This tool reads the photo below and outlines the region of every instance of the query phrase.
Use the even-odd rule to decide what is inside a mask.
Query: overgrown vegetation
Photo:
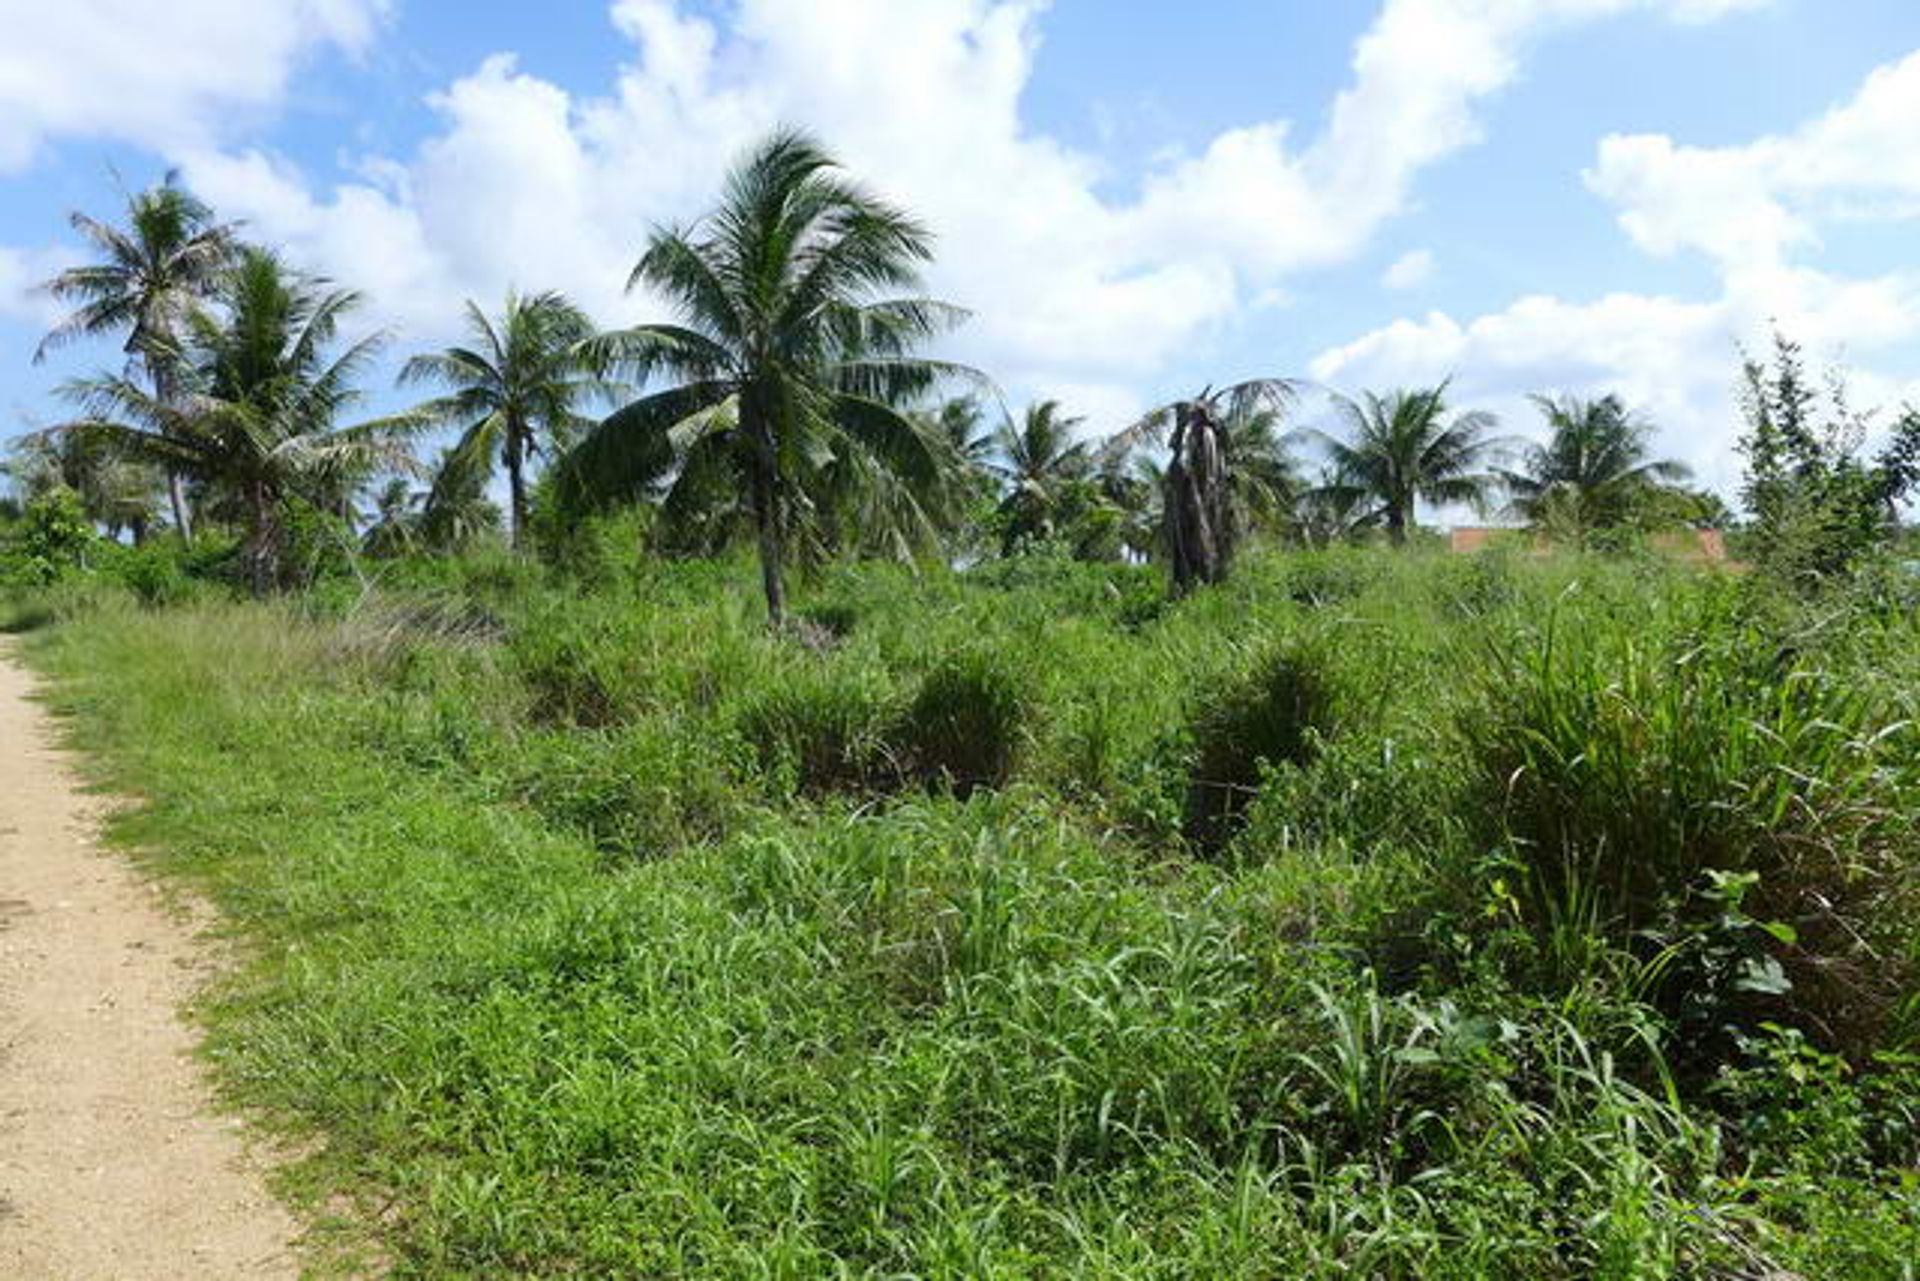
[[[1340,437],[1295,430],[1300,383],[1268,377],[1203,391],[1097,443],[1053,401],[994,425],[980,375],[923,352],[960,315],[916,293],[931,233],[850,182],[811,139],[783,132],[736,168],[713,219],[654,236],[633,276],[677,304],[678,319],[605,334],[557,294],[510,295],[497,321],[469,305],[473,343],[404,366],[445,393],[407,413],[343,427],[375,338],[333,349],[356,296],[302,275],[170,184],[131,198],[126,231],[79,219],[102,258],[53,282],[75,313],[54,337],[123,336],[126,368],[68,386],[82,418],[27,438],[7,467],[19,500],[0,512],[0,626],[20,632],[106,784],[144,799],[113,831],[159,871],[205,889],[247,948],[204,1010],[211,1055],[230,1098],[301,1140],[289,1185],[330,1221],[334,1263],[377,1257],[401,1275],[1913,1277],[1920,1254],[1920,639],[1920,582],[1898,553],[1920,422],[1905,410],[1868,462],[1869,418],[1812,391],[1791,343],[1748,371],[1746,514],[1730,532],[1749,564],[1686,567],[1647,551],[1646,533],[1733,523],[1619,399],[1540,398],[1549,438],[1523,451],[1442,386],[1339,399]],[[1437,556],[1420,507],[1504,501],[1529,532],[1478,557]],[[410,439],[433,423],[459,431],[423,491]],[[1308,480],[1296,448],[1317,438],[1324,465]]]
[[[1127,569],[1026,558],[968,574],[841,568],[800,584],[795,617],[828,620],[806,645],[764,629],[752,562],[650,566],[582,593],[570,577],[458,560],[365,599],[151,608],[99,585],[38,593],[32,653],[110,784],[150,799],[115,835],[212,894],[255,958],[208,1006],[211,1051],[230,1095],[308,1141],[297,1185],[349,1197],[335,1247],[376,1251],[404,1274],[1446,1275],[1908,1275],[1920,1248],[1915,924],[1914,608],[1875,589],[1827,595],[1813,611],[1757,580],[1603,559],[1458,559],[1346,550],[1251,559],[1234,580],[1140,617]]]

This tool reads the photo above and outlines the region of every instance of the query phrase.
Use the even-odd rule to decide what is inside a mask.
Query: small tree
[[[1739,445],[1748,463],[1741,496],[1752,518],[1751,544],[1756,561],[1771,572],[1804,585],[1846,572],[1895,533],[1898,505],[1920,478],[1920,412],[1908,407],[1894,426],[1887,444],[1871,462],[1861,457],[1874,414],[1853,409],[1843,377],[1830,371],[1824,393],[1809,382],[1799,345],[1777,334],[1771,366],[1751,357],[1745,362],[1742,408],[1748,427]]]
[[[27,502],[16,534],[18,555],[30,580],[43,584],[55,581],[70,569],[85,568],[88,550],[97,539],[79,495],[66,487],[54,487]]]

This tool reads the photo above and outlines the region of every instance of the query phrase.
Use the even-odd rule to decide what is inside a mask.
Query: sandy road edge
[[[85,794],[71,756],[59,747],[53,721],[32,697],[37,685],[11,641],[0,637],[0,1276],[55,1279],[289,1277],[299,1273],[292,1246],[299,1230],[288,1211],[267,1192],[261,1164],[243,1142],[238,1122],[215,1114],[182,1012],[214,970],[215,955],[139,872],[95,840],[106,803]]]

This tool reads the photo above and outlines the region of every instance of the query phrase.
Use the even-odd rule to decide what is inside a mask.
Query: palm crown
[[[843,178],[832,158],[804,133],[781,132],[751,154],[729,174],[718,210],[695,227],[659,230],[629,279],[629,288],[644,285],[675,305],[682,323],[643,325],[602,338],[598,353],[643,381],[657,377],[670,384],[612,414],[565,459],[557,475],[562,503],[572,508],[641,495],[660,486],[728,484],[741,494],[758,538],[769,614],[777,624],[784,615],[783,561],[796,531],[828,541],[882,532],[898,547],[931,538],[936,529],[927,507],[943,497],[951,452],[945,441],[896,408],[947,375],[973,372],[917,356],[918,348],[962,319],[960,310],[918,295],[920,267],[931,257],[931,235],[918,222]]]
[[[1347,423],[1351,438],[1343,440],[1320,434],[1332,462],[1335,486],[1346,492],[1328,497],[1367,505],[1361,520],[1384,527],[1393,543],[1404,544],[1409,530],[1417,526],[1416,503],[1484,505],[1501,478],[1491,464],[1506,442],[1488,436],[1498,420],[1484,410],[1450,414],[1445,383],[1431,388],[1397,391],[1385,396],[1365,392],[1359,401],[1336,396],[1334,406]]]
[[[426,422],[459,426],[461,434],[442,472],[447,483],[437,483],[428,500],[429,508],[456,500],[478,475],[483,488],[497,461],[508,473],[513,544],[520,544],[528,516],[526,470],[529,459],[558,453],[592,425],[580,411],[587,403],[612,397],[614,389],[597,375],[592,361],[594,328],[585,313],[557,292],[527,296],[510,293],[497,325],[471,300],[465,309],[470,344],[412,358],[401,370],[401,384],[436,383],[452,390],[415,410]]]
[[[1588,530],[1625,521],[1635,502],[1659,488],[1687,480],[1692,473],[1682,463],[1650,457],[1651,426],[1628,409],[1618,396],[1608,395],[1595,399],[1534,397],[1552,433],[1547,444],[1529,446],[1518,469],[1500,471],[1515,513],[1530,523],[1568,525],[1577,539]]]

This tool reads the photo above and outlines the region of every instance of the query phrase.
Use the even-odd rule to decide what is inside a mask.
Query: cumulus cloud
[[[1418,172],[1481,137],[1476,106],[1512,80],[1526,41],[1551,26],[1637,10],[1705,20],[1756,0],[1389,0],[1355,49],[1352,77],[1319,135],[1299,140],[1286,120],[1252,122],[1152,166],[1131,200],[1102,195],[1100,160],[1027,127],[1019,107],[1041,39],[1042,0],[739,0],[721,23],[676,0],[616,0],[611,21],[633,44],[609,87],[593,97],[571,93],[496,55],[433,97],[441,126],[412,156],[374,158],[364,180],[321,188],[265,153],[207,144],[179,150],[192,183],[223,209],[294,245],[299,254],[367,287],[387,314],[425,335],[453,321],[460,297],[494,298],[508,285],[567,288],[608,321],[644,314],[648,300],[622,298],[619,288],[652,222],[690,217],[706,204],[729,157],[776,122],[800,121],[818,130],[864,178],[925,216],[943,236],[933,287],[979,313],[960,341],[961,353],[1005,374],[1020,393],[1044,386],[1138,386],[1296,273],[1350,261],[1407,205]]]
[[[1724,484],[1736,428],[1729,408],[1734,373],[1730,363],[1741,328],[1726,305],[1619,293],[1581,305],[1542,295],[1524,297],[1502,310],[1463,323],[1442,312],[1395,323],[1320,354],[1310,366],[1314,378],[1335,385],[1383,387],[1432,384],[1452,377],[1454,400],[1497,411],[1510,430],[1527,430],[1534,416],[1525,399],[1530,392],[1618,392],[1664,427],[1662,447],[1694,466],[1704,479]]]
[[[0,10],[0,174],[25,167],[50,137],[73,136],[108,138],[165,151],[230,136],[232,129],[278,106],[299,60],[323,46],[358,52],[371,42],[389,0],[51,0],[9,0]]]
[[[1617,206],[1622,227],[1640,247],[1660,255],[1695,249],[1734,269],[1765,268],[1820,245],[1820,226],[1840,219],[1909,218],[1920,208],[1920,133],[1912,125],[1920,115],[1920,51],[1873,72],[1852,99],[1792,132],[1730,147],[1685,146],[1664,135],[1609,136],[1601,142],[1597,162],[1585,175],[1591,189]]]
[[[1431,380],[1458,369],[1468,380],[1461,391],[1518,407],[1520,393],[1531,390],[1618,391],[1646,408],[1664,429],[1663,445],[1724,489],[1738,478],[1733,446],[1742,429],[1733,400],[1738,345],[1761,343],[1776,324],[1822,358],[1857,365],[1856,386],[1864,401],[1896,402],[1914,395],[1920,384],[1874,366],[1920,341],[1920,274],[1906,272],[1854,279],[1821,269],[1817,262],[1827,230],[1866,219],[1909,223],[1920,217],[1920,145],[1909,123],[1920,114],[1920,53],[1874,71],[1852,98],[1793,132],[1731,147],[1695,147],[1658,135],[1605,138],[1587,178],[1589,188],[1618,207],[1620,225],[1637,246],[1657,256],[1699,252],[1717,268],[1719,295],[1705,300],[1620,294],[1581,304],[1539,295],[1465,322],[1441,313],[1395,323],[1323,353],[1312,363],[1316,376],[1330,380],[1384,384]]]

